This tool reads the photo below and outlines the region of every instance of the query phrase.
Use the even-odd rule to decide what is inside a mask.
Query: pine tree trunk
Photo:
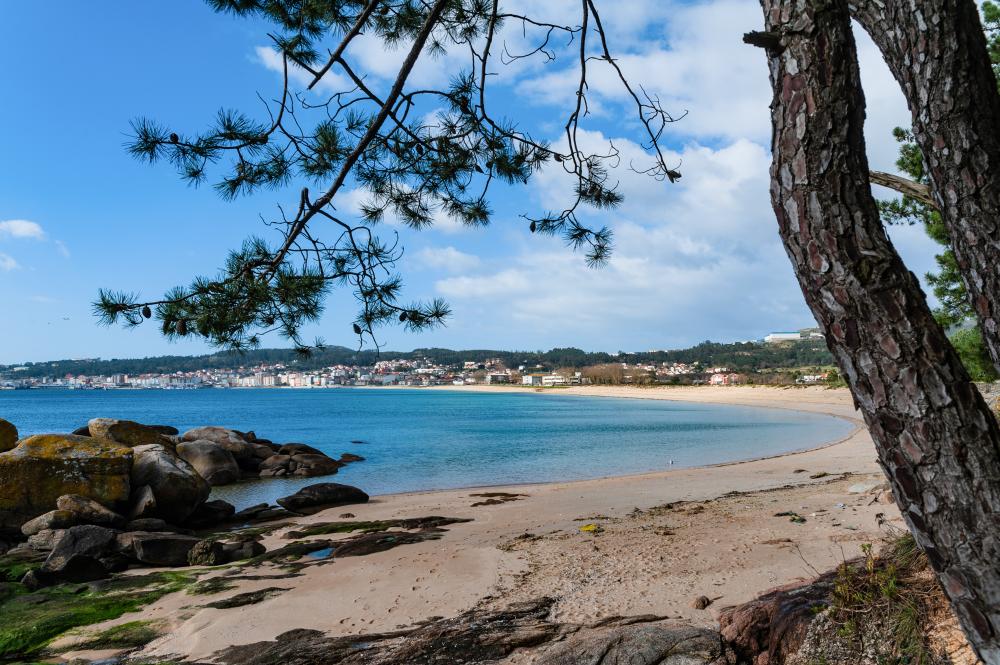
[[[1000,98],[976,4],[971,0],[850,0],[852,14],[877,44],[903,91],[911,111],[914,135],[923,155],[937,205],[950,236],[956,259],[981,325],[983,336],[995,366],[1000,370],[1000,184]]]
[[[1000,663],[1000,429],[930,311],[916,277],[906,269],[885,233],[871,193],[863,133],[864,101],[846,0],[762,0],[768,32],[748,35],[748,41],[767,47],[772,87],[773,154],[771,196],[781,236],[807,302],[820,325],[870,429],[878,454],[903,516],[934,567],[972,644],[987,663]]]

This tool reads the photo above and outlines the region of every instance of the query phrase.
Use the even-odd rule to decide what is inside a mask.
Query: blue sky
[[[167,343],[150,324],[131,331],[99,327],[89,307],[101,286],[138,291],[151,298],[197,274],[211,274],[246,235],[265,233],[259,218],[296,199],[290,192],[266,192],[234,202],[221,201],[209,187],[189,188],[165,165],[138,164],[123,151],[131,119],[144,114],[182,130],[197,131],[223,106],[261,114],[257,93],[271,99],[280,86],[264,25],[213,13],[201,0],[0,2],[0,91],[0,298],[5,316],[0,332],[0,363],[83,357],[125,357],[207,351],[196,341]],[[609,266],[593,271],[557,239],[532,237],[519,215],[562,206],[567,184],[555,171],[545,172],[525,187],[496,191],[494,226],[470,231],[442,218],[432,230],[414,233],[387,223],[385,233],[399,232],[406,254],[402,264],[407,300],[443,296],[455,310],[448,327],[417,334],[387,328],[378,337],[394,350],[428,346],[537,349],[563,345],[608,351],[682,347],[706,339],[730,341],[760,337],[770,331],[813,325],[777,236],[767,192],[769,87],[763,54],[739,42],[740,34],[761,24],[757,3],[735,0],[688,2],[629,1],[602,4],[615,51],[629,75],[688,117],[669,128],[666,143],[685,175],[678,185],[661,184],[622,169],[614,174],[627,198],[620,210],[589,217],[616,230],[616,251]],[[501,71],[495,104],[537,135],[557,142],[573,87],[572,57]],[[868,138],[872,166],[891,171],[896,150],[888,131],[909,119],[901,94],[871,44],[859,34],[864,83],[869,103]],[[612,139],[628,159],[642,159],[639,138],[620,90],[606,71],[591,77],[591,116],[583,140],[596,147]],[[355,345],[350,325],[354,312],[351,294],[334,294],[322,321],[308,331],[334,344]],[[917,228],[893,231],[897,246],[917,275],[931,268],[934,247]],[[375,41],[362,41],[351,54],[379,85],[392,76],[399,53],[385,53]],[[439,84],[463,62],[457,56],[420,62],[417,81]],[[532,9],[565,20],[576,4],[558,0]],[[363,196],[348,190],[341,207],[350,210]],[[271,336],[265,346],[284,346],[284,340]]]

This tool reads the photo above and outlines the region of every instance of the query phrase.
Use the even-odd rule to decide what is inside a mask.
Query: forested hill
[[[509,367],[541,365],[549,369],[589,366],[613,362],[644,363],[676,362],[691,363],[696,361],[707,366],[725,366],[741,372],[774,368],[830,365],[833,361],[822,339],[784,344],[744,343],[724,344],[705,341],[689,349],[612,354],[601,352],[588,352],[574,348],[558,348],[547,351],[456,350],[436,348],[416,349],[408,352],[363,350],[359,352],[345,347],[335,346],[317,350],[307,357],[302,357],[290,349],[260,349],[238,354],[229,352],[198,356],[164,356],[136,359],[59,360],[21,365],[15,375],[25,378],[30,377],[90,374],[94,375],[160,373],[206,369],[221,369],[280,363],[302,370],[313,369],[335,365],[372,365],[378,360],[426,358],[440,365],[460,365],[464,362],[499,358]],[[9,374],[13,366],[0,366],[0,374]]]

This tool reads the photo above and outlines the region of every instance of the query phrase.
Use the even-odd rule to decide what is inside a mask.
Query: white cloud
[[[284,71],[283,55],[273,47],[259,46],[255,48],[256,60],[267,69],[282,75]],[[355,86],[349,79],[335,71],[331,70],[327,72],[314,89],[327,92],[351,91]],[[290,81],[304,88],[313,80],[313,75],[290,61],[288,71]]]
[[[423,248],[415,253],[414,257],[419,265],[448,272],[464,272],[478,267],[481,263],[478,256],[462,252],[451,246],[441,248],[431,247]]]
[[[8,272],[20,268],[20,266],[14,258],[4,253],[0,253],[0,271]]]
[[[55,240],[54,243],[57,250],[59,254],[65,258],[70,258],[71,254],[68,248],[65,243],[60,240]]]
[[[45,239],[45,233],[41,226],[35,222],[21,219],[11,219],[13,220],[0,221],[0,237],[20,238],[41,239]]]

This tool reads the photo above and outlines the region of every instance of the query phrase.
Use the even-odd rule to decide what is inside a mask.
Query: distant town
[[[374,386],[513,385],[547,388],[578,385],[647,384],[703,384],[707,385],[821,383],[839,379],[826,362],[803,367],[801,345],[815,357],[825,360],[822,335],[815,328],[797,331],[772,333],[761,340],[734,345],[720,345],[717,354],[704,354],[705,343],[689,350],[692,359],[656,359],[656,355],[684,355],[684,351],[631,354],[585,354],[567,357],[566,350],[529,354],[524,363],[514,360],[518,354],[503,352],[503,356],[480,358],[483,352],[467,352],[472,358],[462,358],[462,352],[427,350],[425,354],[415,352],[350,363],[341,362],[306,368],[296,359],[254,362],[236,362],[223,366],[153,371],[125,371],[101,372],[100,368],[121,365],[125,361],[79,360],[0,367],[0,389],[104,389],[319,388]],[[146,364],[167,365],[171,363],[147,358]],[[710,363],[717,355],[732,362]],[[132,361],[129,366],[140,369],[143,361]],[[248,361],[251,357],[231,356],[233,360]],[[219,359],[213,356],[209,364],[220,365]],[[554,366],[553,360],[574,364]],[[789,359],[780,367],[781,358]],[[85,371],[90,366],[99,371]]]

